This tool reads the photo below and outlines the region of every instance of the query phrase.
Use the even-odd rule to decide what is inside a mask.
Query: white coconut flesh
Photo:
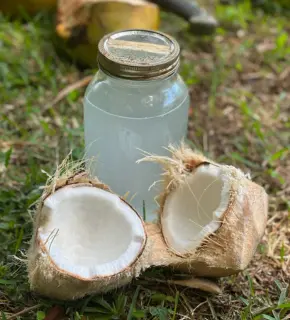
[[[142,222],[133,209],[129,206],[116,195],[104,190],[98,188],[87,186],[80,186],[76,187],[65,187],[57,191],[45,199],[41,214],[45,216],[45,224],[38,229],[38,236],[45,248],[47,253],[57,268],[78,278],[87,279],[117,274],[132,264],[140,254],[144,245],[146,236]]]
[[[221,224],[222,217],[228,206],[230,186],[230,180],[225,170],[221,167],[209,164],[198,166],[193,174],[188,175],[183,184],[169,194],[165,202],[164,209],[162,215],[162,230],[168,244],[174,251],[183,254],[194,251],[209,235],[217,231]]]

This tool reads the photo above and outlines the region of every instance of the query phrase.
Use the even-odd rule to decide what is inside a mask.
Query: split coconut
[[[158,199],[160,206],[160,218],[157,224],[145,223],[131,206],[96,178],[92,178],[77,165],[71,165],[67,170],[67,161],[63,163],[56,175],[49,180],[39,204],[34,221],[34,233],[28,255],[28,264],[29,278],[32,290],[50,297],[67,300],[76,299],[92,293],[105,292],[129,283],[132,279],[139,276],[141,272],[152,266],[168,266],[180,271],[199,277],[221,277],[234,274],[245,269],[251,260],[264,233],[266,225],[268,208],[268,199],[265,190],[238,169],[231,166],[218,164],[182,145],[177,149],[170,147],[171,158],[148,155],[140,161],[152,161],[162,164],[164,168],[164,188]],[[207,281],[193,279],[188,282],[170,282],[181,285],[187,285],[212,292],[219,292],[214,284],[212,288]]]
[[[81,173],[69,170],[63,175],[52,179],[45,190],[40,202],[35,216],[34,233],[28,255],[29,278],[32,290],[36,291],[46,296],[67,300],[76,299],[91,293],[104,292],[130,282],[132,278],[139,275],[141,266],[136,262],[143,251],[146,241],[146,233],[142,220],[132,207],[96,179],[90,179],[86,173]]]
[[[171,263],[178,269],[193,273],[198,276],[213,277],[221,277],[235,274],[245,269],[251,260],[265,231],[268,212],[268,197],[264,188],[251,181],[249,177],[240,170],[232,166],[218,164],[195,152],[183,144],[179,148],[169,147],[172,156],[169,158],[149,155],[140,161],[151,161],[159,163],[164,166],[164,184],[163,191],[158,200],[160,204],[160,224],[163,236],[168,249],[182,259]]]

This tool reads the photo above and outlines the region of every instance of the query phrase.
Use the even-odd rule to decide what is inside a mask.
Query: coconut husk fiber
[[[58,0],[57,15],[57,21],[55,29],[56,33],[55,45],[62,52],[83,66],[97,67],[97,44],[105,35],[116,31],[128,29],[143,29],[158,30],[160,22],[160,10],[158,6],[148,1],[142,0]]]
[[[220,292],[214,283],[212,287],[209,278],[218,278],[235,274],[247,268],[265,231],[268,211],[268,198],[264,188],[254,182],[240,170],[231,166],[219,164],[192,150],[182,144],[179,148],[168,147],[172,156],[167,158],[153,155],[148,155],[140,161],[151,161],[159,163],[163,166],[163,191],[159,196],[158,201],[160,206],[159,219],[157,224],[141,222],[144,229],[144,238],[135,259],[124,268],[116,273],[105,277],[81,278],[77,275],[62,269],[50,255],[49,247],[39,238],[39,232],[51,218],[49,212],[43,209],[43,202],[49,197],[64,188],[79,188],[83,186],[100,189],[113,194],[109,187],[102,183],[95,177],[90,177],[89,170],[85,170],[83,162],[73,163],[66,159],[56,171],[55,175],[49,178],[42,196],[39,201],[34,218],[34,230],[28,254],[28,272],[30,285],[32,290],[46,296],[63,300],[72,300],[80,298],[89,294],[106,292],[130,283],[132,279],[139,277],[146,269],[157,266],[162,266],[191,275],[194,279],[186,282],[174,283],[217,293]],[[183,188],[187,180],[202,170],[206,173],[207,168],[221,172],[226,185],[225,208],[216,224],[216,230],[208,234],[194,247],[188,250],[176,250],[168,236],[168,231],[165,227],[165,218],[167,207],[176,191]],[[139,219],[143,219],[127,204],[131,208]],[[94,214],[98,220],[98,209]],[[204,276],[209,279],[203,281]],[[178,216],[179,212],[173,213]],[[77,231],[71,230],[72,234]],[[126,202],[120,197],[121,201]]]

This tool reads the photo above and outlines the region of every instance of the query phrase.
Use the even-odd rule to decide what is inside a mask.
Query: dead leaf
[[[168,283],[187,287],[197,289],[199,289],[203,291],[212,293],[217,294],[221,294],[222,292],[221,288],[214,282],[210,280],[199,278],[190,278],[192,279],[178,280],[168,280]]]

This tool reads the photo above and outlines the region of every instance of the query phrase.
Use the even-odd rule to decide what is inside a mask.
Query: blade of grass
[[[129,311],[127,318],[127,320],[131,320],[133,319],[133,315],[134,309],[135,308],[137,299],[139,294],[140,288],[140,286],[137,286],[137,288],[134,294],[131,305]]]
[[[179,299],[179,291],[177,291],[176,294],[175,299],[174,310],[172,318],[172,320],[175,320],[177,314],[177,310]]]

